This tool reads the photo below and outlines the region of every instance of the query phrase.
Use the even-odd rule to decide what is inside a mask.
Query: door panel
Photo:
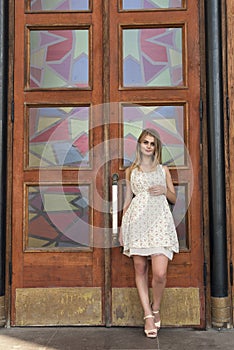
[[[199,115],[199,91],[198,2],[176,1],[151,1],[145,2],[97,0],[67,1],[20,0],[15,2],[15,48],[14,93],[15,111],[13,165],[14,169],[12,243],[13,259],[12,308],[11,325],[66,325],[70,324],[111,325],[137,325],[142,323],[141,310],[135,286],[132,260],[122,255],[118,246],[117,233],[111,230],[111,178],[114,173],[119,174],[118,192],[119,226],[121,219],[121,209],[125,193],[124,170],[133,161],[136,142],[142,128],[151,127],[158,129],[163,142],[163,162],[169,166],[177,193],[177,204],[172,208],[180,243],[180,252],[169,266],[168,282],[162,307],[163,324],[204,327],[204,298],[202,268],[203,256],[202,251],[200,178]]]
[[[98,246],[104,238],[100,237],[99,228],[103,221],[102,213],[93,188],[98,188],[102,197],[103,191],[104,174],[102,167],[97,171],[101,153],[95,153],[95,145],[100,144],[99,152],[103,141],[102,115],[99,111],[91,112],[91,106],[102,103],[102,90],[98,84],[102,75],[102,21],[100,1],[95,1],[91,13],[91,2],[83,1],[82,9],[72,7],[74,2],[53,2],[53,6],[48,6],[49,1],[15,1],[15,54],[14,89],[15,111],[14,137],[13,227],[12,325],[81,324],[103,324],[105,320],[103,315],[104,253]],[[43,318],[43,310],[50,310],[48,319]],[[94,119],[96,126],[91,127]],[[31,313],[35,307],[37,312]],[[93,146],[94,152],[89,152]]]
[[[168,325],[176,324],[173,318],[177,314],[177,323],[185,325],[192,325],[203,328],[205,323],[204,307],[203,268],[202,264],[203,258],[201,216],[200,159],[199,117],[200,83],[199,79],[198,12],[198,2],[176,3],[184,9],[159,11],[152,7],[143,10],[143,3],[139,2],[139,8],[132,9],[133,2],[129,2],[129,11],[118,11],[116,3],[112,1],[110,13],[110,33],[111,40],[110,83],[111,89],[110,100],[118,104],[111,116],[117,116],[120,126],[116,128],[116,117],[111,118],[110,137],[113,141],[111,172],[120,174],[120,192],[124,198],[124,170],[133,160],[136,141],[142,129],[147,127],[157,129],[163,142],[163,162],[169,166],[177,194],[177,203],[172,209],[180,244],[180,252],[169,265],[167,287],[161,308],[163,324]],[[114,292],[112,307],[113,323],[117,325],[130,324],[142,324],[143,315],[135,288],[132,260],[121,255],[119,248],[114,248],[112,256],[112,285]],[[128,1],[119,3],[125,7]],[[119,300],[126,300],[120,306]],[[120,198],[120,208],[124,199]]]

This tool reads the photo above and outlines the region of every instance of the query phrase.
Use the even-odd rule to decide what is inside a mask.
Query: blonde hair
[[[142,157],[141,151],[140,149],[140,145],[144,138],[149,135],[150,136],[154,138],[155,147],[155,151],[153,155],[152,156],[152,162],[153,167],[155,167],[159,164],[161,164],[162,158],[162,145],[159,134],[156,130],[148,128],[142,131],[137,141],[136,154],[135,159],[133,163],[130,167],[131,172],[135,167],[139,168],[141,163]]]

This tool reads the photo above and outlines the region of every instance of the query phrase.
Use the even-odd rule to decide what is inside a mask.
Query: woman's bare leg
[[[160,306],[164,290],[166,285],[167,277],[168,258],[164,255],[154,255],[156,256],[152,256],[152,286],[153,302],[152,307],[153,311],[157,311],[160,310]],[[161,319],[159,313],[155,315],[155,322],[157,322]]]
[[[144,316],[152,314],[149,297],[148,280],[148,264],[147,257],[141,256],[133,256],[134,265],[135,273],[135,278],[136,284],[138,291],[139,296],[144,312]],[[147,330],[154,329],[155,327],[153,318],[150,318],[145,320],[145,329]]]

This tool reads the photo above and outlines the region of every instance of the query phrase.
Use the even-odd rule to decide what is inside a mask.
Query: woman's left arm
[[[170,203],[175,204],[176,200],[176,194],[174,186],[172,180],[170,172],[167,166],[163,166],[164,170],[165,170],[166,178],[166,186],[167,184],[166,194],[165,194],[167,198]]]

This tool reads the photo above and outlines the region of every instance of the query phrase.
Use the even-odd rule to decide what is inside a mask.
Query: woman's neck
[[[140,165],[140,167],[142,171],[150,171],[152,170],[154,165],[152,161],[151,157],[144,157],[143,155]]]

